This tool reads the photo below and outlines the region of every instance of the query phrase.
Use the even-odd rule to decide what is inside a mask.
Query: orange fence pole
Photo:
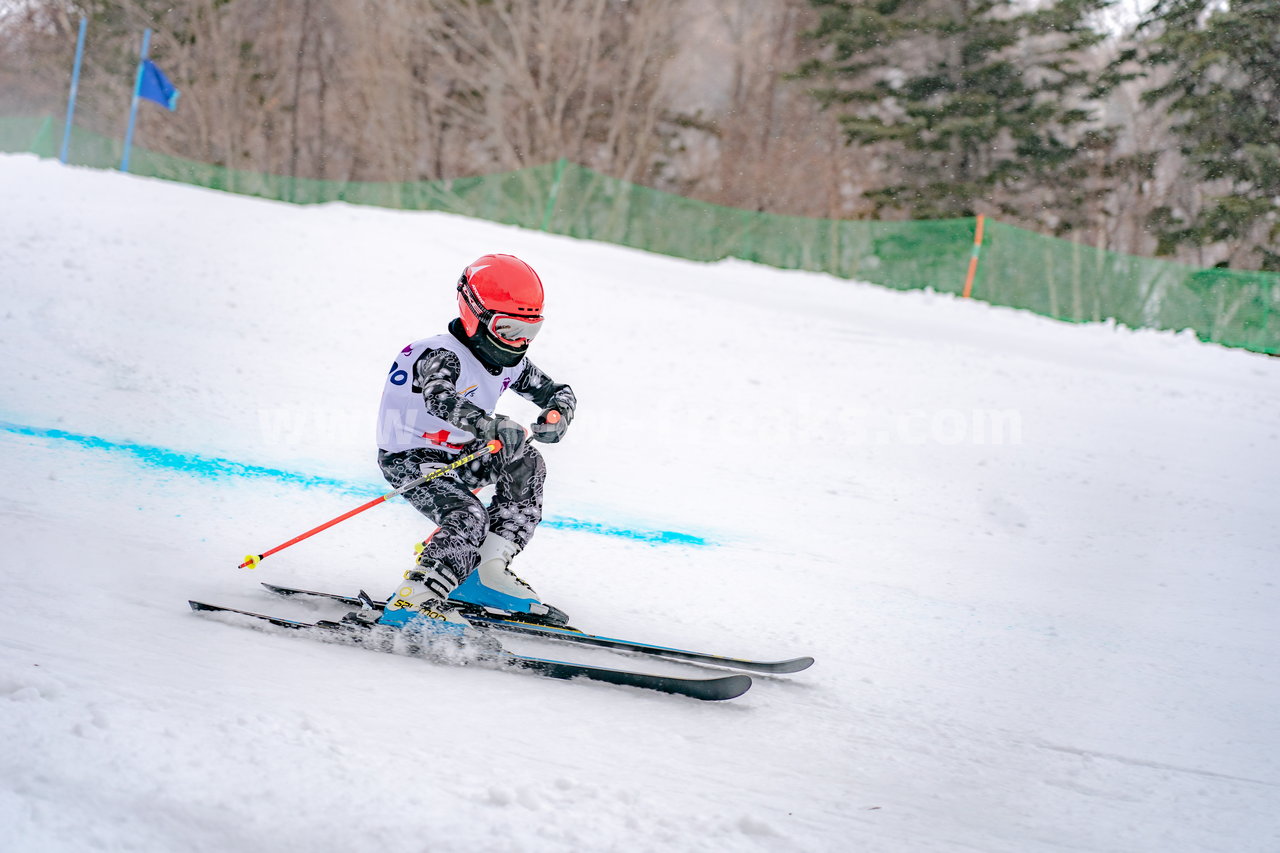
[[[969,263],[967,276],[962,295],[963,298],[971,298],[972,287],[977,269],[983,236],[985,215],[979,214],[976,219],[976,226],[973,246]]]

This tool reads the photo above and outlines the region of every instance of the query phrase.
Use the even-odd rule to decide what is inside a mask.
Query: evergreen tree
[[[1148,103],[1165,105],[1177,116],[1174,128],[1193,173],[1189,179],[1206,183],[1204,200],[1197,210],[1158,209],[1153,223],[1161,234],[1160,253],[1169,253],[1178,245],[1225,247],[1228,264],[1280,271],[1280,2],[1269,0],[1158,0],[1140,31],[1150,36],[1145,51],[1134,52],[1166,83],[1156,85],[1143,96]]]
[[[896,168],[896,181],[867,194],[879,211],[896,210],[918,219],[968,216],[980,211],[999,212],[1061,233],[1074,227],[1086,202],[1082,153],[1104,140],[1091,125],[1091,77],[1083,63],[1084,51],[1102,38],[1089,24],[1091,14],[1108,5],[1111,0],[1050,0],[1030,10],[1018,0],[810,0],[820,13],[820,23],[810,35],[825,47],[825,56],[804,66],[797,74],[826,84],[812,91],[823,103],[839,108],[847,143],[884,147]]]

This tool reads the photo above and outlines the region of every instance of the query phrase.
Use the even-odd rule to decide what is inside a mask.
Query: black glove
[[[573,410],[570,406],[563,409],[551,408],[543,410],[535,423],[531,425],[530,429],[535,440],[545,443],[556,443],[561,440],[573,418]]]
[[[502,448],[499,452],[499,458],[504,461],[509,460],[519,452],[526,438],[525,430],[518,422],[504,415],[499,414],[493,416],[480,424],[480,433],[478,437],[487,442],[497,438],[502,444]]]

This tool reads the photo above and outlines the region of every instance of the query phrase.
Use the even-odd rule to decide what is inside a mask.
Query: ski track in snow
[[[0,429],[0,528],[5,540],[0,602],[0,850],[771,851],[1280,851],[1280,667],[1276,653],[1280,536],[1280,360],[1198,343],[1189,335],[1075,325],[929,293],[906,293],[735,261],[700,264],[450,216],[338,206],[296,207],[15,156],[0,156],[1,416],[10,424],[314,477],[208,477],[42,435]],[[742,699],[712,704],[598,684],[557,682],[379,654],[189,613],[188,597],[309,620],[342,612],[332,604],[271,598],[257,581],[384,595],[430,526],[400,501],[367,512],[243,572],[238,561],[352,507],[348,484],[378,484],[371,430],[385,366],[404,343],[438,330],[452,315],[457,271],[489,250],[524,256],[548,283],[547,327],[532,354],[539,365],[577,390],[582,408],[564,443],[548,447],[548,516],[623,530],[693,532],[719,547],[592,535],[570,523],[540,528],[518,569],[582,627],[611,635],[753,657],[814,654],[816,666],[792,677],[760,677]],[[562,658],[688,674],[698,667],[557,648]],[[504,398],[502,409],[527,421],[534,407]]]

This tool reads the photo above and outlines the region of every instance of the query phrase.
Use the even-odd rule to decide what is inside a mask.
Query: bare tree
[[[544,0],[540,2],[460,0],[436,0],[428,5],[420,30],[434,88],[431,107],[441,121],[461,134],[470,152],[507,169],[567,158],[630,181],[645,178],[662,144],[660,129],[664,99],[662,71],[673,55],[673,0],[648,0],[642,4],[612,0]],[[449,81],[443,96],[437,90],[441,81]]]

